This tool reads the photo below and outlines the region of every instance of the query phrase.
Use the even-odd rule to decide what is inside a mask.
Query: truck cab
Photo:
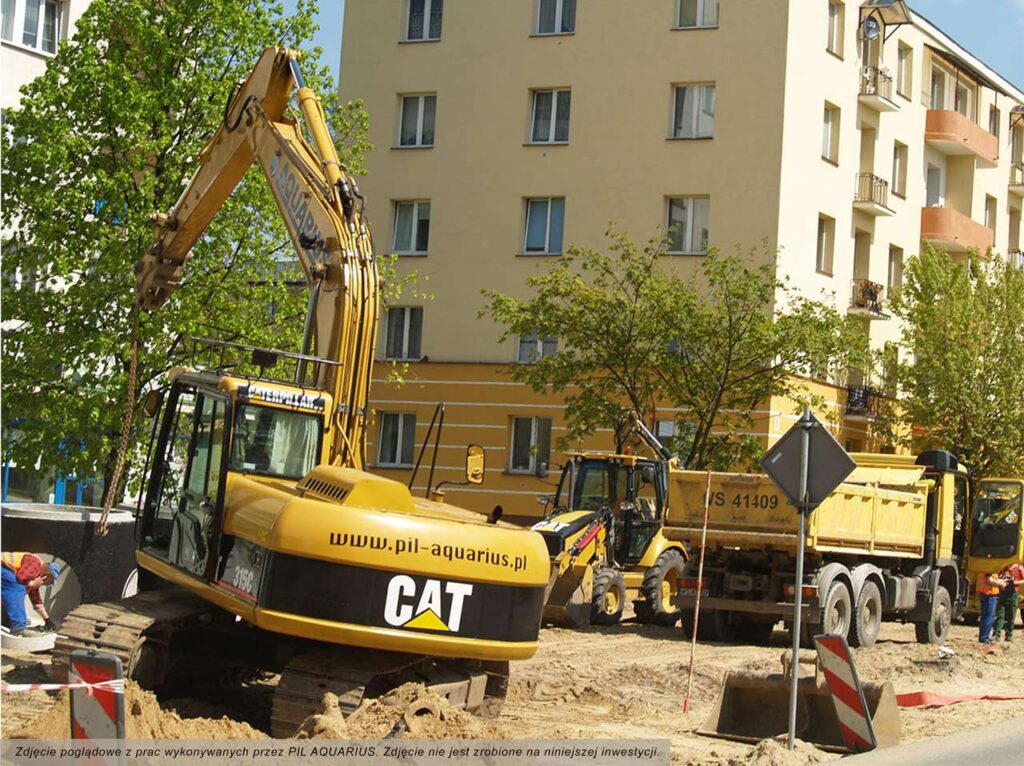
[[[1024,478],[990,478],[979,481],[969,528],[969,544],[967,560],[967,572],[970,596],[967,608],[967,614],[975,615],[979,612],[975,582],[980,572],[997,572],[1009,564],[1024,563],[1024,526],[1021,519],[1024,514]]]

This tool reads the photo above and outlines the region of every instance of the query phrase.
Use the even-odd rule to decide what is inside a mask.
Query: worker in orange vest
[[[990,644],[990,637],[994,623],[998,596],[1004,584],[1004,580],[995,573],[991,572],[979,572],[976,581],[976,590],[978,597],[980,613],[979,630],[979,642],[983,644]]]
[[[54,562],[46,566],[36,554],[21,552],[3,552],[0,556],[0,570],[2,570],[2,589],[0,593],[4,622],[8,624],[12,634],[17,636],[29,634],[35,631],[29,628],[24,603],[26,594],[35,610],[44,621],[46,631],[56,631],[56,625],[52,622],[44,605],[39,590],[42,586],[52,584],[59,574],[59,568]]]

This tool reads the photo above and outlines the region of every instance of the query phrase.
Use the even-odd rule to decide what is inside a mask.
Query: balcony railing
[[[1007,259],[1011,265],[1019,269],[1024,270],[1024,252],[1020,249],[1009,249],[1007,255]]]
[[[1024,161],[1011,161],[1009,186],[1011,190],[1024,196]]]
[[[995,167],[998,160],[998,138],[955,110],[941,110],[931,109],[926,113],[925,140],[940,151],[950,155],[973,155],[979,163],[986,167]]]
[[[860,102],[872,107],[878,111],[894,111],[898,109],[898,105],[892,100],[893,90],[893,80],[888,71],[875,66],[868,66],[861,69],[860,80]]]
[[[882,298],[884,290],[884,286],[866,279],[854,279],[850,308],[854,313],[867,314],[879,318],[887,318],[882,309]]]
[[[881,408],[884,397],[882,393],[868,386],[859,385],[847,387],[847,397],[846,416],[876,419],[881,415]]]
[[[889,198],[889,185],[887,181],[871,173],[858,173],[856,179],[855,198],[853,202],[870,206],[879,206],[885,209],[882,213],[889,210],[888,204]]]

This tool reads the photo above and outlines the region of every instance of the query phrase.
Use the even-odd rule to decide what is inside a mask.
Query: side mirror
[[[545,479],[548,475],[548,463],[545,461],[538,461],[536,465],[535,475],[540,479]]]
[[[145,416],[150,419],[154,418],[159,414],[163,400],[163,390],[152,390],[147,393],[142,405],[142,411]]]
[[[483,448],[478,445],[470,445],[467,447],[466,460],[466,481],[470,484],[479,485],[483,483],[485,472],[485,453]]]

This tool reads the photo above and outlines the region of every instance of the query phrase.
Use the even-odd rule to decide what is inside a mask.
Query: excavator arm
[[[302,350],[333,363],[313,365],[315,380],[305,381],[306,365],[300,365],[298,382],[331,393],[337,409],[323,424],[331,436],[331,463],[362,469],[367,404],[378,320],[380,279],[358,189],[340,164],[318,97],[304,83],[298,65],[298,52],[269,47],[229,100],[222,123],[199,155],[199,167],[169,213],[154,215],[154,241],[146,255],[136,263],[136,304],[141,310],[158,311],[180,285],[182,272],[193,246],[253,163],[260,163],[311,289]],[[298,107],[315,148],[309,145],[297,121],[286,115],[295,87]]]

